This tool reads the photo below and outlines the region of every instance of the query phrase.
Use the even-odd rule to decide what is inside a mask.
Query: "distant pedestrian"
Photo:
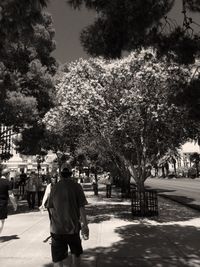
[[[27,199],[28,205],[30,210],[35,208],[35,202],[37,187],[37,176],[35,172],[33,171],[32,171],[29,178],[27,182],[27,188],[26,186],[27,194]]]
[[[0,230],[0,235],[2,231],[4,226],[5,220],[7,218],[8,210],[8,200],[9,198],[11,202],[15,211],[17,210],[17,205],[11,186],[10,182],[8,181],[9,171],[8,169],[4,169],[1,174],[0,183],[0,223],[1,221]]]
[[[111,173],[107,173],[106,186],[106,196],[107,198],[111,198],[112,184],[112,180],[110,174]]]
[[[20,175],[19,190],[20,195],[23,200],[25,193],[25,188],[27,177],[26,172],[25,174],[23,169]]]
[[[42,176],[39,176],[37,183],[37,194],[38,202],[38,206],[39,208],[42,202],[43,196],[44,198],[45,191],[47,184],[43,179]]]
[[[98,184],[96,178],[95,180],[95,176],[92,180],[92,185],[94,193],[94,195],[98,195]]]
[[[51,230],[52,242],[51,246],[52,258],[54,263],[54,267],[58,267],[65,266],[65,264],[69,263],[68,254],[68,248],[69,246],[72,256],[72,262],[74,267],[80,266],[80,256],[83,251],[81,243],[80,234],[81,225],[80,224],[80,218],[82,223],[82,231],[85,235],[89,236],[89,230],[86,216],[84,207],[87,202],[82,187],[71,178],[72,173],[69,168],[64,168],[61,172],[61,179],[52,189],[50,194],[49,205],[51,216]]]

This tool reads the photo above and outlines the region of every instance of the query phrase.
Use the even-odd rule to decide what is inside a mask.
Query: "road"
[[[177,179],[172,179],[154,178],[150,178],[145,181],[145,185],[146,187],[150,187],[158,190],[159,194],[161,194],[188,205],[189,206],[196,208],[200,210],[200,179],[181,179],[183,178]]]

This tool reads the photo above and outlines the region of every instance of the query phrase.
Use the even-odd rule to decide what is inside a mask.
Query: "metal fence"
[[[132,190],[131,193],[131,203],[132,215],[135,216],[157,216],[158,214],[158,204],[157,191],[155,190],[145,190],[144,192],[140,192],[137,190]]]

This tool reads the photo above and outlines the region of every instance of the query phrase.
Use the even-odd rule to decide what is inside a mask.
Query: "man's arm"
[[[88,223],[86,214],[85,209],[84,207],[80,207],[80,215],[81,221],[84,227],[88,227]]]
[[[84,206],[83,206],[81,207],[80,208],[80,218],[82,223],[81,230],[82,235],[85,240],[89,239],[89,231],[87,218]]]
[[[82,185],[77,184],[78,190],[78,200],[80,215],[81,225],[82,223],[81,229],[82,233],[85,233],[89,238],[89,231],[87,218],[85,210],[85,207],[83,207],[89,203],[87,202],[83,189],[81,186]]]
[[[44,196],[42,201],[42,205],[38,208],[43,209],[45,208],[45,204],[50,195],[51,188],[51,184],[50,184],[48,185],[47,185]]]
[[[15,211],[17,210],[17,203],[14,195],[12,190],[9,190],[8,192],[10,200],[12,204]]]

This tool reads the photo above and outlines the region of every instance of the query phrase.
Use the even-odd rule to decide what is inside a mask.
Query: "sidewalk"
[[[120,195],[115,191],[111,199],[106,199],[104,186],[100,187],[99,197],[92,196],[91,185],[87,184],[83,186],[89,203],[87,210],[90,226],[90,239],[87,241],[83,241],[84,250],[82,267],[127,267],[131,266],[144,267],[148,266],[155,267],[169,267],[173,266],[188,267],[195,267],[200,266],[200,252],[199,248],[200,232],[200,213],[196,211],[166,199],[159,198],[159,216],[156,218],[145,219],[137,218],[132,218],[131,213],[130,200],[121,200]],[[48,242],[43,242],[49,234],[49,225],[47,212],[42,213],[38,212],[28,212],[10,215],[6,221],[4,230],[0,239],[0,266],[5,267],[52,267],[50,251],[50,246]]]

